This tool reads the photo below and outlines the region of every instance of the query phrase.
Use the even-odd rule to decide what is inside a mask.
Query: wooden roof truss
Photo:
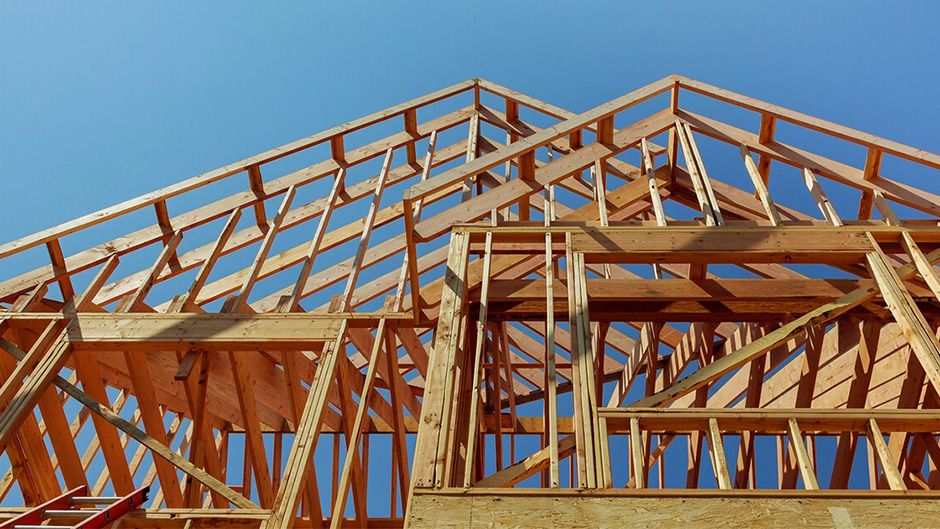
[[[940,196],[892,178],[891,169],[935,179],[940,156],[675,75],[578,114],[487,81],[469,80],[0,246],[7,273],[0,285],[0,446],[4,451],[0,496],[36,505],[77,487],[118,496],[151,485],[150,509],[125,517],[121,524],[245,524],[269,527],[401,526],[411,495],[451,489],[577,489],[776,491],[931,494],[940,489],[940,352],[937,339],[940,310]],[[699,106],[752,123],[744,128],[692,111]],[[672,483],[665,462],[686,467],[684,481]]]

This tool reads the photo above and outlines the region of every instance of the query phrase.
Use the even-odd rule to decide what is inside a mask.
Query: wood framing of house
[[[578,114],[482,79],[469,80],[0,246],[0,317],[0,496],[4,520],[82,485],[96,495],[122,496],[149,485],[151,502],[118,521],[124,527],[287,529],[309,527],[698,527],[807,525],[832,528],[934,526],[940,494],[940,197],[911,182],[936,180],[940,156],[674,74]],[[726,109],[735,126],[693,110]]]

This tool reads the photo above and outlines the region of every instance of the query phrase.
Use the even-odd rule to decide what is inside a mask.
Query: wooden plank
[[[424,200],[420,198],[414,206],[411,200],[405,199],[403,203],[403,217],[406,240],[406,252],[405,256],[409,283],[411,302],[415,320],[419,318],[420,305],[418,261],[415,242],[413,238],[414,226],[420,219]],[[436,147],[437,131],[433,131],[429,139],[427,151],[421,173],[420,181],[423,182],[427,180],[431,169]],[[399,293],[404,292],[400,288]]]
[[[707,430],[709,419],[718,419],[721,431],[733,432],[749,431],[765,434],[788,434],[788,419],[796,419],[805,434],[830,434],[849,431],[856,432],[865,432],[869,419],[876,419],[882,430],[888,432],[940,432],[937,421],[940,411],[917,409],[861,409],[777,408],[684,408],[632,407],[622,408],[599,408],[599,415],[608,421],[608,430],[612,433],[628,433],[629,422],[636,417],[641,428],[648,431],[671,431],[682,433]]]
[[[474,342],[474,354],[471,366],[472,370],[470,392],[471,399],[469,404],[468,435],[466,442],[466,454],[463,472],[463,487],[470,487],[473,480],[473,469],[476,462],[475,453],[479,438],[480,387],[483,356],[487,341],[487,297],[490,279],[492,240],[492,234],[487,234],[485,251],[483,257],[483,273],[478,316],[476,322],[476,336]],[[492,223],[496,221],[494,212]]]
[[[804,168],[803,170],[804,182],[811,193],[818,207],[826,220],[831,224],[835,226],[843,226],[842,221],[818,181],[815,174],[810,169]]]
[[[818,490],[819,486],[812,463],[807,452],[803,437],[796,419],[788,418],[788,432],[790,445],[791,449],[795,455],[800,473],[804,484],[804,488],[808,490]]]
[[[870,253],[867,257],[869,267],[890,311],[908,339],[912,350],[921,364],[927,377],[934,389],[940,391],[940,343],[911,297],[902,280],[902,274],[890,264],[885,256],[873,241],[876,251]]]
[[[644,175],[646,178],[651,202],[658,225],[662,226],[666,226],[666,219],[658,184],[656,182],[654,165],[651,157],[648,143],[645,137],[641,141],[641,148],[643,160]]]
[[[646,487],[646,466],[644,454],[644,440],[639,426],[639,422],[637,418],[632,418],[629,423],[629,436],[631,459],[631,476],[635,488],[642,489]]]
[[[165,233],[156,225],[127,234],[119,238],[78,253],[65,259],[69,270],[75,273],[105,261],[110,255],[126,253],[140,247],[162,241]],[[233,209],[246,207],[255,201],[254,193],[244,191],[173,217],[172,224],[179,231],[185,231],[230,214]],[[303,185],[334,174],[339,168],[335,161],[327,160],[267,182],[266,187],[269,196],[283,194],[290,186]],[[414,139],[402,132],[350,151],[350,163],[362,163],[382,154],[391,146],[405,145]],[[0,284],[0,296],[8,296],[10,291],[17,292],[31,288],[38,282],[51,280],[51,267],[37,269]],[[470,109],[461,109],[420,125],[420,133],[425,136],[435,130],[446,130],[466,122],[470,116]],[[291,211],[281,227],[285,229],[317,216],[322,210],[324,200],[313,202]],[[235,234],[226,249],[227,253],[263,238],[264,233],[254,225]],[[210,244],[180,255],[183,268],[172,272],[177,273],[198,266],[206,253],[212,248]],[[347,202],[374,192],[375,182],[367,180],[349,187]],[[395,169],[393,181],[398,182],[416,173],[416,169],[406,164]],[[440,163],[444,163],[463,153],[463,149],[449,148],[441,149]],[[131,283],[139,279],[135,275],[126,279]],[[136,286],[121,285],[133,290]],[[111,290],[106,288],[102,295]],[[105,303],[100,297],[97,302]]]
[[[833,230],[767,229],[740,230],[728,227],[722,229],[669,227],[655,229],[635,228],[612,230],[604,230],[587,228],[572,234],[572,243],[576,251],[583,252],[590,263],[599,258],[602,262],[639,263],[737,263],[802,262],[844,264],[856,264],[872,249],[866,233]]]
[[[770,114],[762,113],[758,139],[760,143],[765,145],[773,143],[776,127],[776,117]],[[764,186],[769,184],[771,161],[771,157],[764,155],[760,155],[757,168],[760,177]]]
[[[155,455],[167,460],[211,489],[226,497],[230,502],[237,506],[249,509],[256,508],[258,506],[233,491],[225,484],[193,465],[161,443],[157,442],[150,436],[128,421],[60,376],[56,375],[52,382],[71,397],[89,409],[95,414],[150,449]],[[19,359],[26,354],[9,342],[2,340],[0,346],[10,354]]]
[[[287,306],[289,311],[293,311],[298,307],[300,298],[304,291],[316,258],[320,251],[321,245],[339,196],[340,191],[344,188],[346,171],[341,168],[337,173],[327,199],[327,204],[318,221],[313,237],[310,242],[305,256],[299,271],[297,280],[290,295],[290,300]]]
[[[249,188],[258,200],[252,206],[256,220],[256,224],[262,231],[266,231],[268,223],[265,208],[264,200],[266,196],[263,179],[259,165],[252,165],[247,168],[247,172],[249,183]]]
[[[408,101],[308,137],[281,146],[242,160],[126,201],[0,246],[0,259],[74,232],[151,205],[159,200],[165,200],[241,172],[250,166],[268,163],[289,155],[314,146],[346,133],[350,133],[401,114],[413,108],[419,108],[463,92],[473,87],[472,81],[465,81]]]
[[[449,184],[459,182],[471,175],[476,175],[499,166],[526,153],[531,152],[575,131],[585,128],[588,124],[596,122],[657,95],[671,88],[671,80],[663,79],[631,92],[552,127],[513,143],[505,149],[480,157],[471,162],[455,168],[416,185],[410,189],[405,198],[415,200]]]
[[[468,135],[466,144],[465,163],[469,162],[476,158],[478,148],[479,130],[479,113],[474,113],[471,118],[468,129]],[[472,194],[472,186],[475,182],[475,178],[471,176],[467,176],[463,181],[461,200],[466,201]]]
[[[246,361],[243,354],[236,352],[229,352],[229,359],[233,374],[234,386],[243,419],[243,424],[246,434],[246,456],[250,457],[251,468],[255,474],[261,506],[269,509],[274,500],[274,495],[267,455],[258,418],[257,405],[252,378],[250,372],[251,367]]]
[[[363,386],[359,393],[360,400],[351,429],[351,434],[347,442],[347,448],[339,483],[335,490],[335,498],[331,512],[331,529],[340,528],[344,518],[341,513],[345,512],[352,471],[355,464],[362,465],[360,458],[359,446],[363,431],[364,422],[369,406],[369,402],[378,370],[379,358],[382,354],[382,348],[387,330],[386,323],[384,319],[379,322],[373,348],[371,352]],[[357,504],[357,517],[366,518],[367,514],[363,512],[358,512],[359,507]],[[388,355],[394,355],[395,351],[384,351]]]
[[[312,455],[317,443],[325,411],[328,391],[333,382],[339,354],[346,354],[342,347],[345,323],[341,327],[340,338],[324,350],[320,358],[320,365],[315,374],[302,415],[298,423],[293,444],[284,467],[282,481],[269,516],[261,522],[262,529],[289,529],[293,525],[300,498],[300,492],[307,478]]]
[[[717,418],[709,418],[706,432],[712,464],[718,485],[720,489],[731,489],[731,480],[729,475],[725,452],[721,434],[718,428]]]
[[[558,439],[557,377],[555,361],[556,351],[556,327],[554,311],[554,264],[552,252],[553,241],[551,232],[546,231],[545,238],[545,290],[546,310],[544,361],[545,365],[545,404],[544,413],[548,423],[548,434],[545,440],[549,449],[549,459],[548,486],[553,489],[560,486]],[[554,195],[552,187],[548,187],[545,191],[545,200],[543,209],[544,221],[545,226],[549,226],[554,219]]]
[[[746,131],[697,114],[682,110],[678,114],[679,118],[699,132],[736,146],[745,145],[749,150],[800,169],[811,168],[816,174],[864,191],[879,191],[892,200],[934,215],[940,214],[940,197],[928,191],[880,176],[866,181],[862,170],[788,144],[777,142],[767,145],[761,144],[756,136]]]
[[[214,244],[211,251],[203,263],[195,277],[193,282],[186,291],[182,305],[182,312],[192,311],[196,306],[196,302],[203,287],[207,281],[215,264],[221,255],[226,244],[237,226],[241,213],[241,209],[235,209],[227,219]]]
[[[454,233],[451,238],[450,248],[444,282],[445,286],[441,296],[441,307],[434,345],[429,361],[428,374],[420,421],[423,426],[415,442],[414,457],[426,461],[432,461],[436,463],[413,469],[412,490],[416,487],[432,487],[441,485],[440,467],[444,463],[438,456],[439,437],[448,424],[445,409],[451,393],[447,380],[453,364],[460,331],[458,327],[459,319],[466,288],[467,253],[469,249],[467,233]]]
[[[779,491],[740,491],[717,493],[713,490],[636,490],[630,489],[595,491],[573,490],[545,491],[514,489],[471,490],[423,491],[416,497],[408,523],[412,529],[430,529],[448,526],[508,529],[525,519],[551,527],[615,527],[625,529],[645,529],[650,527],[718,529],[737,526],[758,529],[777,529],[781,527],[812,527],[820,529],[844,529],[874,527],[889,529],[903,529],[936,525],[936,496],[931,493],[919,495],[879,492],[873,495],[863,490],[856,496],[813,493],[810,498],[804,490],[786,493]]]
[[[873,448],[889,485],[892,490],[908,490],[898,469],[897,463],[885,443],[883,435],[877,421],[873,417],[868,421],[866,434],[869,442]]]
[[[920,275],[937,298],[940,299],[940,277],[938,277],[934,267],[930,265],[922,251],[913,238],[906,230],[901,233],[901,244],[913,263],[915,264]],[[881,193],[876,191],[873,195],[873,202],[885,219],[886,223],[892,226],[901,226],[901,222],[891,206]]]
[[[592,302],[614,301],[618,302],[637,301],[714,301],[751,300],[769,302],[791,299],[827,300],[837,298],[857,288],[874,286],[873,280],[835,279],[744,279],[727,278],[679,279],[675,278],[653,279],[624,279],[620,278],[602,279],[588,278],[586,282],[587,291]],[[489,286],[488,301],[493,302],[514,302],[546,300],[549,282],[539,279],[492,279]],[[556,303],[567,297],[567,285],[558,278],[551,282],[552,298]],[[480,287],[473,287],[468,294],[472,303],[480,299]]]
[[[700,179],[713,214],[716,225],[724,225],[724,220],[719,205],[711,185],[711,181],[706,170],[703,160],[697,146],[697,143],[690,127],[687,123],[683,123],[682,125],[696,165]]]
[[[940,156],[912,147],[866,133],[832,122],[817,118],[776,105],[707,84],[679,75],[681,87],[740,107],[759,112],[820,132],[869,147],[874,147],[884,152],[938,169],[940,169]]]
[[[289,210],[297,188],[293,186],[287,190],[274,218],[273,217],[267,226],[265,235],[258,250],[234,303],[236,309],[247,303],[252,289],[259,275],[262,266],[273,244],[276,235],[283,221]]]
[[[740,149],[742,158],[749,176],[754,186],[759,199],[765,210],[772,225],[777,227],[782,222],[776,206],[766,186],[766,180],[764,177],[764,173],[760,172],[759,167],[755,165],[753,160],[747,147],[742,144]],[[760,159],[765,159],[765,156]]]
[[[877,178],[880,170],[882,156],[882,152],[874,147],[869,147],[866,157],[863,173],[863,179],[870,180]],[[870,191],[864,191],[859,202],[858,219],[865,219],[870,218],[873,202],[873,193]]]
[[[815,309],[752,342],[734,352],[719,358],[707,366],[680,380],[656,394],[637,401],[634,405],[640,407],[658,406],[670,402],[735,369],[785,342],[792,336],[798,333],[807,324],[820,325],[871,299],[877,293],[872,289],[859,288],[832,302]],[[913,274],[913,266],[906,265],[897,272],[898,278],[906,278]],[[931,253],[928,257],[930,263],[940,259],[940,250]]]
[[[696,156],[690,145],[690,129],[687,129],[681,121],[677,119],[675,123],[676,132],[686,165],[687,170],[690,176],[698,203],[699,209],[705,220],[707,226],[714,226],[718,225],[717,215],[714,208],[715,204],[711,200],[707,192]]]
[[[550,456],[548,447],[545,447],[519,462],[492,474],[474,484],[474,488],[508,488],[538,473],[550,464]],[[561,439],[558,444],[559,458],[564,458],[573,453],[575,449],[575,437],[570,435]]]
[[[274,348],[287,350],[308,348],[331,340],[336,337],[343,315],[303,314],[180,314],[156,313],[100,314],[82,313],[75,316],[66,329],[67,340],[77,349],[130,350],[187,350],[194,345],[211,350],[244,350]]]

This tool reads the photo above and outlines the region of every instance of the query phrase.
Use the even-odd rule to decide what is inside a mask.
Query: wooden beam
[[[818,490],[819,486],[812,463],[806,449],[803,437],[796,419],[791,418],[787,420],[789,441],[791,449],[795,455],[804,486],[808,490]]]
[[[910,342],[911,348],[925,371],[927,378],[935,390],[940,391],[940,343],[911,297],[902,281],[902,274],[892,266],[873,240],[873,245],[877,250],[867,255],[868,265],[889,309]]]
[[[474,484],[474,488],[508,488],[536,474],[550,465],[550,449],[545,447],[519,462],[492,474]],[[569,435],[560,440],[558,446],[559,457],[563,459],[573,453],[575,449],[575,436]]]
[[[680,380],[654,395],[639,400],[634,405],[640,407],[658,406],[670,402],[735,369],[781,344],[802,330],[806,324],[820,325],[871,299],[876,293],[872,288],[859,288],[832,302],[813,310],[767,334],[734,352],[719,358],[707,366]],[[897,271],[897,276],[902,279],[910,277],[914,271],[913,265],[906,265]],[[929,262],[940,260],[940,250],[931,253],[928,257]]]
[[[720,489],[731,489],[731,480],[729,475],[725,452],[721,434],[718,428],[717,418],[709,418],[706,432],[712,464],[718,485]]]
[[[766,186],[765,173],[761,172],[754,162],[747,147],[742,144],[740,149],[742,158],[749,176],[755,188],[757,194],[767,214],[768,218],[773,226],[778,226],[782,222],[776,206]],[[766,157],[761,157],[762,161]],[[769,167],[769,158],[767,158]]]
[[[54,384],[74,399],[115,427],[137,441],[146,446],[157,456],[167,460],[184,472],[192,476],[211,489],[226,497],[230,502],[239,507],[250,509],[258,506],[232,490],[226,485],[202,470],[196,467],[164,445],[156,441],[143,431],[66,380],[60,376],[56,375],[53,380]],[[18,359],[22,358],[25,354],[8,341],[0,339],[0,347]]]
[[[866,434],[869,442],[872,446],[879,462],[884,472],[889,485],[892,490],[908,490],[899,471],[896,461],[889,451],[880,428],[875,419],[871,418],[868,422]]]
[[[104,314],[82,313],[74,316],[65,333],[69,343],[78,349],[88,350],[101,349],[115,349],[149,351],[170,350],[187,350],[194,345],[211,350],[247,350],[273,347],[286,350],[300,350],[335,339],[345,313],[333,315],[303,313],[289,314],[240,314],[146,313]],[[370,319],[361,319],[361,324],[371,323]]]

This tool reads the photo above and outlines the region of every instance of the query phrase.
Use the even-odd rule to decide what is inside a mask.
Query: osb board
[[[940,528],[940,508],[936,500],[911,498],[888,499],[806,498],[788,498],[644,497],[626,497],[562,495],[473,495],[418,493],[413,497],[409,528],[413,529],[436,528],[483,528],[494,529],[563,528],[674,529],[711,528],[786,529],[797,527],[844,529],[889,529]]]

